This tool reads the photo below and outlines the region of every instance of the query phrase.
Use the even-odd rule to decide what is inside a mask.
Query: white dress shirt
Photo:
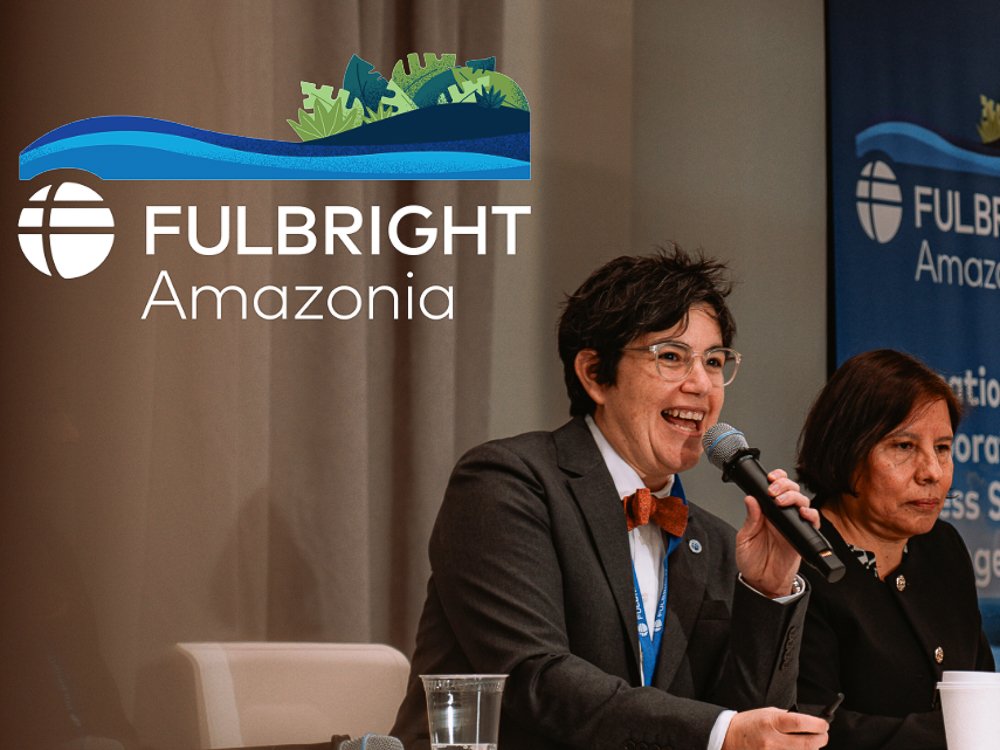
[[[645,612],[653,612],[658,605],[663,585],[664,560],[666,549],[662,530],[655,524],[649,523],[629,531],[629,542],[634,570]],[[619,495],[623,499],[645,485],[635,470],[621,458],[603,435],[589,414],[585,419],[612,477]],[[713,728],[706,750],[721,750],[730,722],[737,712],[727,709],[720,714]],[[665,486],[652,494],[660,497],[669,495],[675,481],[672,474]],[[640,649],[640,669],[643,669],[642,654]]]

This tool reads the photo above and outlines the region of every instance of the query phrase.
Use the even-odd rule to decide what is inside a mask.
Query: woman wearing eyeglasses
[[[685,497],[680,476],[699,462],[704,432],[716,422],[741,356],[730,348],[736,328],[725,299],[730,289],[722,264],[674,250],[647,257],[621,256],[599,269],[566,301],[557,336],[573,419],[554,432],[533,432],[480,445],[461,458],[452,475],[430,541],[431,576],[417,637],[408,692],[393,730],[408,750],[425,750],[431,745],[421,674],[507,673],[499,731],[499,750],[591,750],[595,748],[687,748],[694,750],[816,750],[826,743],[826,721],[786,710],[794,703],[795,665],[808,594],[797,574],[799,556],[762,516],[754,498],[748,498],[748,520],[739,533]],[[798,506],[803,517],[818,525],[818,515],[782,470],[771,473],[771,492],[782,506]]]
[[[962,408],[945,381],[913,357],[887,349],[855,355],[838,369],[816,399],[803,428],[797,469],[800,481],[815,494],[813,505],[820,507],[822,531],[848,569],[843,579],[832,585],[805,565],[801,571],[814,587],[803,634],[798,693],[799,706],[829,704],[838,692],[846,696],[831,724],[829,747],[856,750],[883,748],[945,748],[944,720],[934,693],[944,670],[994,670],[994,659],[982,630],[972,563],[958,531],[938,518],[952,482],[952,443]]]

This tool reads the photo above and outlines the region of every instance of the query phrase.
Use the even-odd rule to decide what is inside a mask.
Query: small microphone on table
[[[797,506],[785,507],[778,505],[767,490],[771,483],[767,478],[767,473],[759,463],[759,450],[749,448],[744,434],[726,423],[718,423],[707,431],[703,438],[703,445],[711,463],[723,471],[723,481],[732,481],[746,493],[757,500],[765,516],[792,545],[806,563],[818,571],[828,581],[832,583],[841,579],[845,572],[844,564],[835,554],[826,538],[801,516]]]
[[[343,741],[339,746],[339,750],[404,750],[402,743],[399,739],[391,736],[373,734],[373,732],[360,737]]]

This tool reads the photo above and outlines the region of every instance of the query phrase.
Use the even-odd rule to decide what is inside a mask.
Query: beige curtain
[[[193,748],[193,699],[171,660],[171,644],[183,640],[292,639],[388,642],[409,653],[427,579],[426,542],[447,476],[459,452],[485,438],[559,426],[568,410],[553,342],[558,299],[606,259],[672,239],[731,259],[745,284],[734,300],[746,361],[724,414],[754,437],[775,466],[789,466],[800,421],[823,378],[825,217],[822,1],[775,9],[774,3],[676,0],[400,0],[8,0],[0,4],[2,91],[0,355],[0,744],[11,744],[7,710],[33,703],[10,636],[80,607],[94,628],[73,630],[73,651],[103,659],[125,712],[150,748]],[[497,54],[499,69],[521,83],[533,107],[531,182],[118,183],[67,173],[17,181],[17,153],[36,138],[72,120],[111,114],[139,114],[246,136],[291,140],[302,80],[339,86],[346,63],[355,52],[384,74],[409,52],[455,53],[460,61]],[[274,246],[277,205],[382,207],[383,226],[396,207],[426,205],[439,228],[443,205],[455,205],[460,224],[473,224],[476,205],[531,205],[533,216],[518,223],[517,257],[503,256],[504,233],[492,231],[486,257],[464,238],[452,258],[437,250],[413,259],[383,249],[381,256],[197,256],[177,237],[158,237],[156,256],[144,254],[145,205],[197,206],[206,244],[218,237],[219,206],[246,206],[250,243]],[[167,270],[187,308],[191,285],[264,285],[455,286],[455,320],[264,321],[255,316],[181,321],[164,307],[139,320],[160,271]],[[49,279],[28,266],[16,243],[18,213],[36,188],[70,178],[94,186],[116,213],[116,247],[100,271],[72,282]],[[690,471],[689,494],[735,524],[741,521],[740,503],[721,490],[716,469]],[[790,340],[803,356],[791,377],[773,371]],[[788,306],[770,292],[777,278],[804,303]],[[362,250],[372,243],[368,226],[356,237]]]
[[[455,206],[457,224],[475,224],[477,206],[498,203],[496,182],[114,183],[73,175],[44,175],[19,187],[11,173],[17,151],[61,123],[104,114],[140,114],[238,135],[288,140],[301,98],[299,80],[339,87],[347,63],[355,52],[386,76],[410,52],[456,53],[459,62],[502,53],[502,0],[375,2],[192,0],[134,3],[105,1],[86,3],[15,3],[4,7],[5,69],[11,76],[10,100],[30,110],[3,118],[7,185],[21,188],[19,201],[4,201],[6,227],[16,227],[20,201],[44,185],[70,178],[97,189],[117,216],[113,257],[99,272],[71,283],[47,278],[26,265],[10,231],[3,259],[5,484],[3,526],[10,538],[26,538],[28,527],[38,523],[67,541],[67,567],[77,570],[93,607],[98,646],[143,742],[154,747],[194,747],[192,707],[171,646],[185,640],[298,640],[387,642],[409,652],[427,579],[426,542],[449,470],[461,452],[487,437],[493,264],[505,238],[491,215],[488,254],[479,257],[473,237],[458,238],[454,255],[444,256],[441,241],[426,255],[411,257],[393,251],[383,233],[381,255],[371,256],[371,206],[379,206],[383,227],[396,208],[414,203],[434,212],[423,225],[441,227],[444,206]],[[158,237],[155,255],[144,253],[144,208],[151,205],[198,206],[203,245],[219,238],[219,206],[245,206],[250,244],[275,246],[276,206],[353,206],[367,218],[357,239],[363,255],[237,256],[233,247],[214,257],[195,255],[179,237]],[[435,285],[454,288],[454,320],[392,319],[384,306],[373,320],[268,321],[234,314],[235,305],[218,321],[210,302],[191,320],[190,288],[207,284],[256,290],[266,285],[347,285],[362,291],[385,283],[404,293]],[[141,316],[162,270],[166,270],[189,316],[162,305]],[[35,605],[37,586],[22,585],[25,601],[5,602],[7,612]],[[24,560],[4,573],[6,583],[33,575]]]

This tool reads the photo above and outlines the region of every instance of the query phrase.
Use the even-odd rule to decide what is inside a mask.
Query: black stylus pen
[[[835,712],[845,698],[844,693],[838,693],[836,698],[829,704],[818,714],[818,718],[822,718],[829,724],[832,720]],[[793,732],[792,734],[812,734],[807,732]]]
[[[825,719],[828,723],[832,722],[834,713],[844,699],[844,693],[838,693],[837,697],[827,706],[823,710],[819,717]]]

